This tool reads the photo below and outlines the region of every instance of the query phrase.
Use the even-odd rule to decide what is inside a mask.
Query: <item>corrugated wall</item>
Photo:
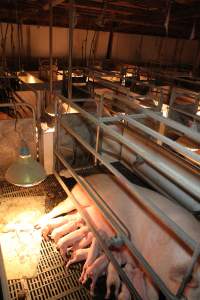
[[[174,63],[172,64],[193,64],[196,58],[198,45],[198,41],[185,40],[169,38],[164,38],[152,36],[146,36],[118,33],[114,33],[112,53],[112,58],[115,60],[129,63],[140,62],[159,62],[162,64]],[[96,56],[95,56],[96,60],[105,58],[107,48],[109,33],[105,32],[96,32],[89,30],[74,29],[74,37],[73,58],[76,63],[86,54],[87,58],[91,55],[91,44],[95,41]],[[49,44],[48,27],[23,25],[22,31],[23,33],[23,47],[21,47],[21,56],[30,57],[48,57],[49,53]],[[68,57],[68,29],[55,27],[53,29],[53,53],[54,57]],[[12,30],[10,23],[8,30],[6,49],[6,55],[11,57],[14,53],[17,57],[19,52],[19,47],[17,30],[17,26],[13,24],[13,35],[11,34]],[[3,24],[3,32],[5,33],[6,24]],[[96,34],[96,41],[94,38]],[[85,44],[86,46],[86,53],[85,50]]]

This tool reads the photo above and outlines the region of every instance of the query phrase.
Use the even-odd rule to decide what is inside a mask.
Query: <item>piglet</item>
[[[90,279],[91,277],[92,281],[90,288],[90,294],[93,295],[94,295],[94,290],[96,282],[99,276],[103,275],[105,273],[109,262],[108,259],[105,254],[103,254],[95,260],[93,264],[88,267],[85,273],[85,277],[82,283],[84,284],[89,277]]]
[[[142,271],[138,268],[129,263],[127,263],[124,268],[124,270],[127,275],[131,281],[132,281],[133,285],[143,300],[149,300],[148,295],[147,297],[147,292],[144,279],[144,275]],[[118,298],[118,300],[127,300],[131,299],[131,296],[129,291],[125,284],[122,284],[122,288]]]
[[[87,259],[83,267],[83,269],[79,280],[80,282],[84,282],[85,281],[85,277],[86,271],[88,266],[92,264],[98,256],[100,251],[100,247],[98,242],[96,238],[97,237],[93,237],[91,246],[88,254]]]
[[[76,221],[78,221],[82,219],[81,215],[79,213],[76,213],[68,215],[61,217],[53,218],[47,221],[43,226],[41,224],[42,234],[43,236],[47,241],[48,237],[48,236],[54,229],[59,227],[69,222]]]
[[[75,207],[73,203],[70,199],[71,198],[67,198],[67,199],[61,202],[56,206],[48,213],[43,216],[35,225],[35,228],[38,229],[42,228],[49,223],[50,220],[62,214],[69,213],[75,210]]]
[[[132,280],[133,284],[137,291],[140,295],[143,300],[147,300],[149,299],[147,295],[147,289],[145,283],[144,277],[144,273],[138,268],[134,268],[133,271],[133,278]]]
[[[68,268],[71,264],[76,263],[81,261],[86,260],[89,250],[89,248],[85,248],[87,249],[79,249],[73,252],[72,256],[69,260],[66,265],[66,269],[68,269]]]
[[[111,287],[114,286],[115,288],[115,297],[117,298],[121,282],[119,277],[118,273],[111,262],[110,261],[108,265],[107,278],[106,282],[107,292],[105,298],[108,299],[109,299],[111,290]],[[120,253],[114,252],[113,253],[113,254],[119,265],[121,265],[122,261]]]
[[[121,291],[119,295],[118,296],[117,300],[131,300],[131,295],[128,289],[124,283],[122,283]]]
[[[74,231],[80,227],[80,226],[84,224],[84,220],[82,219],[79,221],[72,221],[59,227],[54,229],[51,234],[51,238],[57,243],[60,238]]]
[[[92,240],[92,242],[88,255],[87,259],[83,267],[83,269],[79,280],[80,282],[85,281],[85,273],[87,268],[93,263],[100,253],[101,249],[98,241],[95,236]],[[99,230],[99,233],[103,240],[107,243],[108,241],[108,237],[107,233],[102,230]]]
[[[87,226],[84,226],[79,229],[70,233],[67,235],[59,239],[57,243],[57,248],[60,252],[63,257],[64,259],[65,257],[66,252],[67,254],[67,249],[71,246],[72,246],[79,241],[87,234],[89,230]]]
[[[85,236],[77,243],[72,247],[73,252],[74,251],[76,250],[85,248],[91,245],[93,237],[94,237],[92,233],[93,232],[90,232]]]

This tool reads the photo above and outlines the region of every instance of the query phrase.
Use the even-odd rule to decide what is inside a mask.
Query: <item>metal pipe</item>
[[[138,300],[142,300],[136,289],[133,287],[132,283],[129,278],[120,266],[110,250],[108,248],[105,241],[103,239],[96,228],[91,219],[81,206],[78,201],[75,197],[70,191],[60,177],[56,171],[54,171],[54,174],[56,178],[64,190],[71,199],[78,210],[95,236],[96,236],[99,242],[101,247],[104,251],[106,255],[113,264],[120,276],[127,286],[130,291],[131,295],[135,298],[132,299]],[[78,175],[71,170],[73,170],[73,169],[70,170],[72,171],[74,175]]]
[[[134,163],[130,166],[129,167],[133,168],[134,172],[136,169],[144,178],[144,176],[154,184],[154,185],[151,186],[157,185],[162,191],[162,193],[167,193],[168,197],[172,197],[172,199],[176,200],[179,204],[183,206],[188,210],[194,214],[199,215],[200,213],[200,203],[196,201],[187,193],[181,189],[175,184],[171,181],[165,177],[153,168],[144,162],[144,163],[134,165]]]
[[[66,168],[67,168],[71,175],[75,178],[77,182],[83,186],[88,192],[89,190],[89,194],[92,198],[93,200],[93,195],[95,192],[94,200],[96,205],[100,210],[103,214],[106,219],[110,220],[113,225],[114,223],[114,228],[118,230],[120,227],[120,232],[123,232],[123,234],[129,237],[130,237],[130,233],[127,229],[127,228],[120,219],[115,217],[115,214],[110,207],[106,204],[105,200],[100,197],[97,193],[96,191],[92,190],[92,189],[86,181],[85,179],[80,179],[78,175],[76,174],[74,170],[65,160],[63,156],[59,152],[55,150],[54,152],[55,154]]]
[[[200,199],[200,192],[199,179],[198,174],[194,172],[191,168],[187,168],[183,165],[181,161],[175,160],[171,154],[167,152],[162,150],[162,153],[160,153],[161,148],[157,145],[153,144],[152,142],[148,141],[135,133],[132,133],[131,141],[110,128],[106,125],[101,123],[92,115],[88,113],[78,106],[71,101],[62,96],[60,96],[63,101],[67,101],[71,106],[75,108],[85,117],[91,121],[95,124],[100,126],[103,130],[123,144],[132,151],[136,153],[140,156],[149,164],[172,181],[176,183],[190,194],[194,196],[196,199]]]
[[[153,119],[163,123],[168,126],[177,130],[183,133],[184,133],[184,135],[196,142],[199,143],[200,143],[200,134],[191,130],[191,129],[171,119],[166,118],[149,110],[143,110],[143,113],[147,115],[148,117],[153,118]]]
[[[130,124],[146,133],[151,136],[155,138],[169,146],[176,151],[186,157],[200,164],[200,157],[198,154],[194,153],[190,150],[174,141],[162,135],[141,123],[137,122],[137,120],[134,120],[129,117],[129,116],[124,116],[124,120],[125,120]]]
[[[198,121],[199,123],[200,121],[200,116],[189,113],[188,112],[178,108],[174,107],[170,107],[170,110],[176,111],[192,118]]]
[[[53,48],[53,10],[52,1],[50,1],[49,4],[49,65],[50,69],[49,76],[49,82],[50,96],[49,98],[51,103],[52,98],[53,88],[53,54],[52,56]]]
[[[95,149],[97,153],[99,151],[100,135],[101,130],[99,125],[97,125],[96,132],[96,144]],[[101,96],[100,99],[99,103],[98,103],[97,107],[98,113],[97,111],[98,118],[99,120],[102,116],[103,104],[103,98],[105,97]],[[95,156],[95,165],[97,164],[97,160]]]
[[[166,297],[171,300],[179,300],[171,292],[166,286],[165,284],[151,267],[146,260],[140,253],[133,243],[130,241],[118,225],[113,219],[111,215],[108,218],[108,219],[110,223],[115,228],[122,238],[125,244],[128,248],[132,254],[144,267],[148,273],[152,276],[153,280],[157,285]],[[95,200],[97,200],[96,194],[90,190],[89,191],[86,185],[85,187],[84,181],[74,172],[72,168],[56,150],[54,153],[77,181],[95,203],[98,207],[99,206],[99,202]],[[105,214],[105,211],[101,209],[101,213]],[[135,194],[135,190],[131,188],[134,192]],[[139,197],[142,199],[140,195]],[[106,248],[103,250],[107,250]],[[122,182],[124,181],[119,180]],[[96,156],[98,155],[97,153]],[[139,195],[137,192],[136,193]],[[77,204],[80,206],[78,203]]]
[[[100,118],[100,121],[104,123],[115,122],[122,121],[124,119],[124,115],[122,114],[120,115],[118,115],[110,117],[104,117]],[[144,114],[133,114],[131,115],[128,116],[135,119],[141,119],[146,117],[146,115]]]
[[[121,102],[129,106],[131,108],[140,111],[147,116],[165,124],[166,125],[177,130],[181,132],[186,136],[198,143],[200,143],[200,134],[181,124],[171,119],[166,118],[155,112],[151,111],[147,109],[141,108],[138,103],[129,101],[131,100],[135,100],[140,99],[136,96],[131,96],[130,100],[128,100],[121,96],[113,94],[114,93],[106,93],[105,92],[104,97],[107,97],[119,100]],[[175,110],[179,111],[180,110],[174,109]]]
[[[72,64],[73,46],[73,34],[74,10],[74,2],[75,1],[71,0],[69,2],[69,36],[68,41],[69,45],[68,62],[68,98],[71,99],[72,97]]]
[[[110,172],[116,176],[116,177],[134,197],[140,201],[140,203],[153,213],[156,217],[160,219],[162,223],[163,223],[173,231],[174,231],[177,236],[184,241],[187,246],[191,248],[191,250],[195,250],[196,242],[190,237],[174,222],[167,216],[149,199],[147,201],[139,194],[137,190],[129,181],[104,158],[99,154],[86,142],[71,128],[67,127],[63,124],[61,123],[62,127],[66,130],[74,137],[91,153],[102,163],[103,163]]]

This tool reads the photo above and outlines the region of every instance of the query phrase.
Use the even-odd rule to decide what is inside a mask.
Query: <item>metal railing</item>
[[[188,271],[187,277],[185,277],[176,295],[171,292],[162,280],[152,268],[145,259],[134,244],[128,237],[123,225],[110,209],[104,206],[102,200],[96,192],[90,187],[85,179],[79,177],[75,171],[65,160],[60,153],[58,147],[54,151],[56,158],[66,167],[69,172],[81,186],[86,193],[91,197],[95,204],[110,223],[120,237],[131,253],[144,268],[151,277],[154,282],[166,297],[171,300],[180,299],[184,291],[185,286],[189,280],[189,276],[192,272],[195,264],[199,256],[199,244],[194,240],[178,225],[163,212],[160,208],[155,205],[151,199],[145,200],[138,191],[136,187],[131,184],[128,179],[124,176],[104,157],[98,152],[98,147],[95,149],[85,141],[71,128],[65,126],[59,118],[57,118],[57,127],[61,126],[71,135],[102,164],[111,172],[122,185],[137,201],[163,224],[168,228],[186,245],[193,251],[193,256],[191,260],[191,265]],[[67,103],[74,108],[85,118],[109,135],[138,154],[144,159],[150,162],[152,166],[156,165],[154,161],[150,161],[150,158],[145,153],[126,138],[117,133],[106,125],[106,118],[97,118],[87,112],[81,108],[71,100],[59,95],[59,97],[62,101]],[[72,199],[76,207],[82,214],[98,239],[107,256],[109,257],[129,289],[134,299],[139,299],[135,289],[130,283],[121,271],[123,271],[113,257],[108,247],[104,244],[95,227],[81,209],[77,200],[73,195]],[[137,118],[134,118],[134,126],[139,127],[140,130],[144,130],[148,134],[152,135],[152,132],[135,123]],[[58,174],[56,173],[57,178],[67,193],[72,196],[68,189],[62,181]],[[120,119],[131,123],[133,120],[130,116],[120,116]],[[161,139],[160,135],[153,136],[157,139]],[[197,190],[194,195],[199,197]],[[110,120],[115,121],[115,117],[110,118]],[[163,142],[169,143],[168,139]],[[196,160],[197,156],[191,157]],[[143,117],[147,113],[144,111]],[[159,115],[155,114],[156,118]],[[116,117],[118,122],[119,117]]]

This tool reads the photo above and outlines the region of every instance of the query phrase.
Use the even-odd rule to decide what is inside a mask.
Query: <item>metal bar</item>
[[[117,122],[122,120],[123,119],[123,115],[115,115],[117,116],[109,117],[103,117],[99,118],[99,122],[105,123],[110,122]]]
[[[117,229],[118,232],[123,232],[123,234],[129,237],[130,235],[129,231],[128,231],[126,226],[122,223],[118,217],[116,222],[115,217],[115,215],[114,218],[113,217],[114,214],[112,210],[100,196],[95,192],[95,196],[94,194],[94,190],[91,190],[91,189],[84,179],[80,180],[79,176],[75,174],[75,172],[71,166],[65,160],[63,156],[59,152],[55,150],[54,152],[55,154],[66,168],[68,169],[70,173],[76,180],[79,184],[82,184],[85,189],[89,190],[89,194],[94,200],[96,205],[100,210],[103,214],[106,219],[110,220],[115,227],[113,228]],[[125,228],[125,231],[121,228]],[[112,216],[110,215],[111,212]],[[106,211],[109,210],[109,212]],[[103,202],[103,207],[102,205]],[[94,199],[93,197],[94,195]],[[106,210],[105,208],[106,206]]]
[[[113,89],[117,90],[117,91],[122,93],[126,95],[130,93],[131,93],[130,89],[124,87],[117,83],[112,83],[108,80],[101,78],[106,76],[106,74],[102,74],[102,73],[96,70],[94,70],[87,68],[87,70],[94,72],[95,77],[101,84],[102,85],[107,87],[111,87]],[[156,86],[153,84],[148,82],[148,83],[144,84],[147,85],[151,88],[153,88]],[[108,76],[112,76],[114,74],[108,74]],[[142,95],[137,95],[140,96]],[[140,82],[139,80],[138,82]]]
[[[116,122],[120,121],[124,119],[124,115],[120,114],[122,115],[118,115],[111,117],[101,117],[99,120],[99,121],[104,123],[109,122]],[[146,117],[146,115],[141,113],[137,114],[133,114],[128,116],[135,119],[141,119]]]
[[[200,116],[189,113],[181,109],[174,107],[170,107],[170,110],[176,111],[183,114],[188,116],[198,121],[200,121]]]
[[[51,9],[51,6],[54,7],[64,2],[64,0],[50,0],[49,3],[45,4],[43,7],[44,10],[48,10]]]
[[[99,151],[100,135],[101,129],[99,125],[97,125],[96,132],[96,146],[95,148],[96,152],[100,152]],[[98,112],[97,111],[98,119],[100,119],[102,115],[103,105],[103,101],[104,97],[102,96],[101,95],[100,100],[97,106]],[[95,164],[96,166],[98,162],[95,156]]]
[[[157,114],[149,110],[143,110],[143,113],[152,118],[165,124],[170,127],[175,129],[183,133],[188,137],[194,141],[198,143],[200,143],[200,134],[193,131],[187,127],[173,120],[169,119],[168,119]]]
[[[53,10],[52,1],[50,1],[49,4],[49,61],[50,69],[49,78],[50,96],[50,103],[52,99],[53,85],[53,58],[52,54],[53,50]]]
[[[135,173],[144,180],[156,190],[161,194],[172,201],[173,201],[175,200],[171,198],[171,196],[161,189],[159,186],[146,176],[138,169],[133,165],[132,167],[131,165],[131,167],[134,172]]]
[[[164,283],[157,274],[151,267],[145,259],[134,245],[127,237],[112,217],[110,214],[109,218],[107,215],[107,220],[111,223],[115,230],[117,230],[120,235],[122,238],[125,244],[128,248],[134,257],[136,257],[138,261],[142,264],[149,274],[152,276],[153,280],[157,285],[166,297],[171,300],[177,300],[178,298],[171,293]],[[90,191],[92,190],[88,190],[87,186],[85,186],[84,181],[80,179],[81,178],[77,175],[75,173],[71,167],[56,150],[55,154],[72,175],[88,194],[99,208],[99,204],[98,200],[96,203],[97,198],[95,194]],[[105,216],[105,210],[100,209],[102,210],[101,211]]]
[[[73,0],[69,0],[69,36],[68,41],[69,45],[68,62],[68,98],[71,99],[72,97],[72,64],[73,46],[73,31],[74,13],[74,2]]]
[[[196,263],[200,255],[200,243],[198,244],[197,244],[196,248],[193,254],[190,264],[186,273],[184,276],[180,286],[176,295],[179,299],[183,294],[187,284],[191,279],[191,276],[194,269]]]
[[[99,242],[101,247],[104,251],[106,255],[112,263],[122,279],[125,283],[130,291],[131,294],[135,300],[142,300],[142,299],[132,284],[132,283],[129,278],[123,270],[119,265],[117,261],[108,248],[106,243],[102,238],[92,221],[88,215],[80,205],[76,198],[75,197],[70,191],[57,173],[57,172],[53,171],[56,178],[64,190],[71,199],[81,215],[82,215],[88,226],[89,226],[93,233],[97,238]],[[74,174],[78,175],[73,171]]]
[[[116,177],[133,196],[149,210],[163,223],[173,231],[174,231],[177,236],[192,250],[194,250],[196,246],[196,242],[189,236],[174,222],[167,216],[149,199],[147,201],[144,199],[142,197],[138,192],[136,188],[117,170],[104,158],[99,154],[86,142],[72,129],[68,127],[66,127],[61,121],[61,126],[66,130],[74,137],[90,152],[104,165],[105,165],[108,170],[113,174],[116,176]]]
[[[188,96],[193,96],[191,97],[195,98],[199,96],[199,92],[192,91],[187,89],[181,88],[179,87],[178,89],[177,86],[174,90],[174,91],[177,97],[178,96],[185,96],[183,95]]]
[[[161,163],[158,159],[158,153],[154,150],[152,148],[150,153],[150,146],[147,152],[147,147],[144,142],[138,142],[136,138],[133,143],[103,123],[99,124],[99,121],[95,117],[84,110],[65,97],[60,95],[60,97],[63,101],[67,101],[71,106],[75,108],[85,117],[95,124],[100,126],[103,130],[123,144],[143,158],[146,162],[152,166],[171,180],[180,186],[185,190],[189,183],[190,187],[188,192],[192,195],[198,200],[200,195],[199,190],[199,182],[198,178],[194,174],[190,173],[184,168],[177,164],[175,169],[174,167],[170,167],[170,161],[165,154],[165,156],[160,156],[162,159]],[[181,172],[181,176],[176,176]],[[177,168],[179,168],[178,170],[177,172]]]
[[[133,101],[136,100],[141,101],[141,96],[128,96],[128,100],[122,96],[114,94],[111,92],[107,92],[103,94],[105,99],[107,96],[108,98],[109,99],[116,99],[130,107],[130,108],[143,112],[144,108],[142,108],[139,104],[139,103]],[[144,99],[142,99],[143,101],[147,98],[143,96],[142,98]],[[99,96],[97,93],[96,95],[99,97]],[[117,104],[115,103],[114,103],[115,105]]]
[[[194,153],[183,146],[177,143],[162,135],[148,127],[142,124],[137,121],[132,119],[128,116],[124,116],[124,120],[125,120],[132,125],[137,128],[141,130],[151,136],[163,142],[167,145],[171,147],[173,149],[192,160],[200,164],[200,157],[198,154]]]
[[[77,103],[78,102],[94,102],[94,99],[92,98],[79,98],[77,99],[73,99],[72,98],[73,102]],[[58,95],[58,97],[59,97],[59,96]]]

